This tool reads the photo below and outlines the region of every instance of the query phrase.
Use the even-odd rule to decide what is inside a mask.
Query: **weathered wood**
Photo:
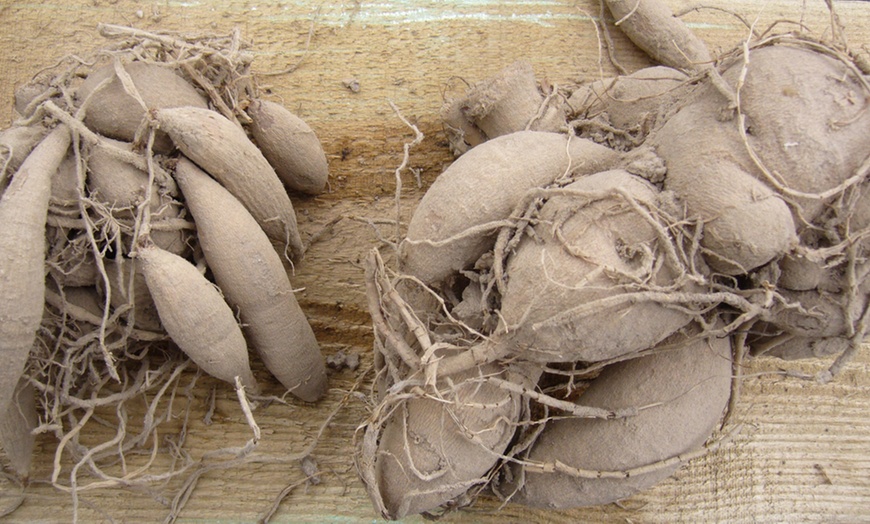
[[[558,85],[593,79],[599,74],[599,47],[591,17],[600,12],[597,0],[547,2],[409,1],[396,3],[219,0],[197,3],[77,0],[36,3],[11,0],[0,8],[0,124],[13,121],[12,89],[66,54],[84,54],[102,43],[95,29],[98,22],[128,24],[142,29],[227,34],[236,26],[255,44],[257,73],[282,70],[304,59],[293,73],[259,78],[260,85],[304,119],[322,139],[330,165],[330,193],[314,198],[294,199],[304,240],[339,215],[383,219],[394,218],[395,168],[401,163],[402,145],[414,137],[393,112],[390,100],[427,136],[411,153],[410,166],[418,170],[424,185],[419,189],[411,173],[403,175],[402,217],[405,221],[425,189],[452,159],[436,116],[446,87],[484,79],[520,57],[531,62],[538,76]],[[482,497],[474,507],[446,516],[445,522],[572,521],[632,522],[765,521],[858,521],[867,518],[870,492],[870,350],[865,350],[834,383],[823,385],[775,375],[781,361],[758,359],[747,368],[742,400],[733,420],[748,424],[730,444],[680,470],[674,478],[617,506],[570,511],[534,511]],[[371,226],[350,218],[339,222],[314,245],[291,279],[327,355],[341,349],[363,355],[360,371],[331,372],[328,397],[319,404],[272,405],[254,411],[263,434],[257,452],[280,459],[299,452],[314,440],[320,424],[333,410],[340,409],[313,451],[323,476],[320,485],[300,485],[285,498],[274,518],[275,522],[370,521],[377,519],[351,464],[353,432],[367,415],[367,405],[354,395],[340,408],[340,404],[371,360],[371,327],[366,311],[360,261],[377,240]],[[284,487],[305,478],[297,461],[285,464],[249,464],[203,475],[180,520],[254,521],[264,513]],[[251,435],[232,390],[217,381],[202,377],[194,390],[186,449],[195,458],[221,446],[243,446]],[[161,521],[169,511],[165,504],[181,483],[175,481],[147,492],[118,488],[81,492],[79,510],[81,521],[120,520],[131,522]],[[47,485],[57,441],[51,436],[40,437],[26,502],[8,518],[12,521],[69,520],[73,513],[70,496]],[[733,10],[762,27],[783,18],[801,20],[819,34],[831,24],[823,2],[713,0],[704,3]],[[718,11],[705,10],[685,16],[714,53],[737,45],[748,31],[738,19]],[[853,48],[870,42],[870,3],[836,2]],[[651,63],[616,30],[612,35],[620,63],[630,71]],[[211,426],[202,422],[212,387],[216,388],[216,411]],[[0,510],[16,494],[16,488],[0,479]],[[112,431],[97,424],[87,426],[95,441],[109,439]],[[261,367],[254,370],[272,394],[281,392]],[[815,373],[827,362],[807,362],[789,367]],[[166,423],[161,436],[179,430],[179,420]],[[342,82],[358,79],[360,92],[352,92]],[[615,72],[605,57],[600,64],[604,76]],[[668,0],[675,11],[687,6],[689,1]],[[390,238],[394,227],[381,224],[381,234]],[[63,475],[69,475],[71,464],[65,458]],[[369,378],[362,383],[363,394],[371,387]]]

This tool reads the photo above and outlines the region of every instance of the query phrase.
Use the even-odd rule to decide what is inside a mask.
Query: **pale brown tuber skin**
[[[46,262],[51,279],[63,286],[88,286],[93,285],[97,282],[98,276],[94,255],[87,242],[86,236],[83,232],[73,233],[64,228],[47,226],[45,233],[48,250],[46,254]]]
[[[557,98],[555,102],[546,100],[538,86],[531,64],[525,61],[518,61],[508,66],[494,76],[471,87],[463,96],[447,101],[440,111],[454,153],[460,154],[486,140],[523,130],[560,132],[565,125],[565,114],[561,99]]]
[[[0,348],[0,404],[0,413],[6,411],[28,358],[42,318],[44,303],[45,230],[51,189],[51,178],[66,155],[71,139],[69,130],[61,124],[53,130],[28,156],[17,171],[0,199],[0,282]]]
[[[58,94],[57,87],[50,87],[51,78],[47,71],[41,74],[38,74],[28,82],[16,88],[13,96],[15,109],[17,114],[27,118],[31,117],[41,101],[51,96]]]
[[[104,204],[111,210],[112,216],[133,228],[133,224],[140,212],[139,207],[144,201],[149,180],[149,174],[128,162],[118,159],[107,151],[107,147],[113,147],[126,151],[133,152],[132,144],[108,139],[91,148],[87,157],[88,176],[87,187],[92,199]],[[190,236],[188,232],[178,227],[161,228],[162,224],[168,224],[171,220],[179,218],[183,213],[183,207],[175,198],[179,193],[172,179],[161,180],[155,179],[150,191],[149,218],[151,226],[151,240],[158,246],[180,256],[187,256],[190,252]]]
[[[529,382],[522,370],[506,370],[497,365],[489,365],[452,376],[436,385],[426,396],[398,401],[380,433],[377,450],[365,459],[372,462],[374,478],[367,486],[370,497],[386,519],[401,519],[408,515],[433,511],[474,487],[486,483],[486,473],[494,466],[512,438],[521,410],[520,396],[487,381],[488,377],[505,378],[517,383]]]
[[[777,298],[768,309],[775,334],[752,340],[752,352],[790,359],[832,356],[857,347],[851,339],[860,335],[867,291],[861,271],[851,282],[846,276],[852,256],[862,257],[863,242],[855,242],[854,255],[849,255],[850,248],[831,248],[841,238],[844,246],[854,243],[866,228],[866,201],[847,187],[866,174],[866,137],[870,135],[867,90],[844,62],[816,51],[795,45],[771,45],[744,50],[744,54],[734,57],[721,76],[740,98],[736,113],[718,88],[707,85],[695,91],[658,132],[653,133],[650,140],[669,166],[665,186],[684,196],[690,214],[706,220],[703,244],[707,249],[707,262],[726,274],[739,275],[752,272],[772,260],[779,271],[769,279],[757,279],[776,286]],[[740,190],[744,196],[733,201]]]
[[[866,160],[866,137],[870,132],[870,113],[861,110],[868,102],[857,81],[840,62],[815,52],[790,46],[769,46],[751,50],[745,61],[738,61],[723,73],[722,78],[735,88],[740,86],[740,115],[721,118],[729,103],[713,86],[707,85],[697,91],[649,140],[669,167],[665,186],[686,199],[690,216],[696,215],[705,220],[707,229],[703,243],[715,254],[707,260],[719,270],[729,274],[745,273],[789,251],[797,242],[797,233],[805,227],[803,222],[815,220],[836,195],[821,198],[848,180]],[[745,80],[738,82],[746,60]],[[756,182],[746,181],[743,173],[751,175]],[[787,96],[770,97],[771,90]],[[786,211],[793,216],[790,223]]]
[[[12,174],[19,168],[21,164],[33,149],[48,133],[48,129],[41,124],[26,126],[13,126],[0,132],[0,195],[3,192]]]
[[[802,220],[814,221],[835,201],[835,197],[820,198],[821,194],[836,188],[855,175],[867,160],[867,138],[870,134],[870,114],[867,110],[870,94],[856,75],[840,60],[809,49],[784,45],[774,45],[750,50],[748,59],[740,60],[723,73],[723,79],[731,85],[737,86],[744,60],[747,71],[740,92],[740,110],[745,122],[750,146],[768,173],[764,173],[755,165],[754,175],[800,206],[801,220],[795,212],[795,223],[802,226]],[[731,121],[733,131],[739,130],[736,122]],[[783,96],[770,96],[771,91]],[[746,146],[733,140],[746,151]]]
[[[728,337],[714,337],[686,342],[676,336],[675,345],[650,355],[607,366],[576,401],[580,405],[614,410],[635,408],[639,410],[635,415],[616,420],[573,418],[557,419],[549,422],[519,465],[511,465],[513,483],[499,486],[501,496],[526,505],[551,508],[568,508],[611,503],[630,496],[670,476],[680,465],[679,461],[630,476],[625,471],[655,464],[698,449],[710,438],[726,407],[731,393],[731,345]],[[556,461],[563,466],[550,471]],[[571,469],[580,470],[586,474],[573,473]],[[597,479],[594,472],[605,472]]]
[[[605,1],[619,28],[639,47],[655,60],[664,65],[685,71],[693,71],[700,70],[711,64],[712,58],[704,42],[698,38],[678,19],[663,2],[643,0],[605,0]]]
[[[678,70],[664,66],[656,66],[642,69],[629,75],[601,80],[577,88],[566,102],[575,118],[581,119],[593,124],[600,118],[610,126],[630,133],[634,140],[642,141],[647,133],[656,126],[662,116],[663,109],[675,103],[690,87],[688,83],[689,77]],[[611,139],[612,133],[608,128],[600,131],[607,139]],[[594,137],[595,125],[590,125],[589,133]]]
[[[806,254],[792,252],[785,255],[778,263],[780,274],[776,285],[785,289],[796,291],[809,291],[829,284],[831,279],[829,271],[825,268],[823,259],[819,258],[812,259]]]
[[[654,217],[656,212],[667,207],[656,188],[641,178],[619,169],[582,177],[548,200],[541,209],[534,235],[521,241],[507,263],[505,271],[507,278],[500,311],[499,335],[505,334],[499,343],[512,345],[511,353],[525,359],[541,362],[601,361],[652,347],[691,321],[691,299],[678,308],[679,303],[665,304],[640,298],[644,290],[666,289],[676,297],[683,291],[693,290],[688,281],[681,281],[681,268],[668,263],[658,264],[672,238],[659,238],[659,232],[644,214]],[[582,313],[572,314],[574,307],[636,294],[639,298],[617,302],[610,306],[600,305]],[[662,231],[669,226],[667,220],[657,217]]]
[[[864,313],[866,307],[868,287],[868,283],[860,286],[858,295],[852,303],[846,303],[842,290],[835,292],[827,292],[818,290],[794,291],[783,289],[779,291],[788,306],[773,306],[770,322],[787,332],[798,336],[815,338],[844,337],[851,335],[851,331]]]
[[[80,217],[78,182],[77,176],[75,155],[70,152],[63,160],[55,173],[52,177],[51,188],[50,210],[54,213],[74,217]]]
[[[110,64],[92,72],[81,85],[76,94],[76,98],[79,104],[88,103],[85,122],[91,129],[106,137],[129,142],[133,141],[149,110],[163,108],[190,106],[208,109],[208,103],[206,98],[184,79],[165,66],[137,61],[123,66],[138,94],[142,102],[127,92],[123,83],[119,78],[114,64]],[[155,138],[155,151],[168,152],[173,149],[172,143],[164,133]],[[100,89],[103,82],[109,82]]]
[[[780,358],[784,360],[817,359],[828,358],[841,354],[849,348],[851,342],[848,338],[838,337],[812,337],[790,336],[773,341],[769,340],[752,346],[753,353],[757,356],[761,355]]]
[[[440,115],[446,134],[447,134],[451,152],[457,157],[465,153],[472,148],[486,141],[488,137],[484,133],[465,117],[462,111],[462,107],[461,100],[448,100],[441,106]]]
[[[313,130],[302,120],[280,104],[266,100],[253,100],[247,112],[251,119],[250,130],[257,145],[283,182],[289,189],[309,195],[318,195],[326,190],[329,172],[326,156],[321,144]]]
[[[461,157],[439,176],[421,200],[409,224],[407,234],[400,247],[400,258],[403,271],[430,284],[438,283],[454,273],[469,267],[482,255],[494,246],[496,230],[503,225],[528,190],[549,184],[567,174],[592,173],[613,167],[619,160],[618,153],[589,141],[546,132],[522,131],[487,141]]]
[[[674,191],[686,204],[688,217],[702,220],[704,224],[703,246],[709,250],[706,260],[715,270],[731,275],[744,274],[782,255],[798,243],[792,212],[782,197],[752,175],[751,166],[745,162],[733,122],[720,123],[710,111],[716,109],[716,104],[709,102],[709,98],[703,98],[697,103],[684,107],[648,138],[650,142],[666,163],[668,170],[664,188]],[[708,94],[712,97],[719,97],[712,89]]]
[[[130,143],[106,139],[103,143],[90,148],[87,155],[87,166],[88,170],[87,185],[92,197],[110,206],[119,217],[132,218],[135,214],[135,207],[143,201],[149,177],[148,173],[129,163],[118,159],[106,150],[108,146],[131,152],[134,146]],[[152,207],[155,211],[159,208],[161,194],[169,196],[177,196],[178,192],[171,180],[156,180],[152,192]]]
[[[155,332],[162,332],[163,330],[157,310],[140,267],[140,262],[134,258],[122,258],[105,262],[105,268],[111,288],[110,302],[113,308],[131,307],[133,311],[127,315],[129,319],[132,315],[134,327]],[[97,283],[100,287],[104,285],[101,278]],[[101,294],[105,296],[105,289]]]
[[[13,470],[21,480],[26,482],[29,477],[36,437],[32,432],[40,424],[36,408],[35,390],[26,377],[22,377],[5,412],[0,412],[0,444]]]
[[[195,363],[207,373],[221,380],[234,384],[235,377],[239,377],[243,385],[251,391],[259,391],[250,367],[246,342],[232,310],[215,287],[187,260],[153,245],[137,247],[136,257],[140,264],[163,326],[176,345]]]
[[[304,247],[298,231],[295,211],[287,193],[274,170],[260,151],[249,139],[240,127],[217,112],[193,107],[160,109],[153,113],[161,130],[167,132],[181,152],[224,186],[244,205],[273,242],[287,251],[293,260],[300,260],[304,253]]]
[[[207,263],[228,302],[239,312],[245,333],[267,368],[293,394],[306,401],[313,402],[325,393],[327,384],[324,359],[309,323],[297,302],[289,278],[279,256],[272,248],[268,238],[250,214],[235,197],[190,161],[182,158],[176,166],[175,177],[183,193],[187,205],[197,225],[197,236]]]

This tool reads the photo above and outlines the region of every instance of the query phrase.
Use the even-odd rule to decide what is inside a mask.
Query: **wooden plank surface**
[[[539,77],[559,85],[586,81],[614,71],[600,51],[592,19],[600,9],[594,0],[328,2],[256,0],[175,1],[85,0],[26,2],[5,0],[0,7],[0,124],[13,121],[11,97],[15,87],[67,54],[86,54],[102,44],[95,27],[100,22],[131,25],[142,29],[227,34],[237,26],[258,52],[254,68],[259,73],[281,70],[305,58],[294,73],[260,78],[261,86],[307,121],[322,139],[330,164],[331,193],[295,203],[306,239],[338,215],[373,218],[394,218],[395,173],[405,144],[414,136],[390,108],[391,100],[426,136],[411,152],[410,166],[420,173],[422,188],[408,172],[403,177],[402,217],[406,219],[427,187],[451,160],[437,116],[447,86],[480,80],[519,58],[530,61]],[[868,348],[830,385],[785,378],[775,372],[784,367],[813,373],[826,367],[824,360],[789,365],[769,358],[750,362],[735,420],[744,424],[742,431],[715,452],[693,462],[656,488],[615,505],[570,511],[533,510],[483,497],[473,507],[445,516],[445,522],[701,522],[870,522],[870,352]],[[309,445],[322,473],[321,483],[296,487],[280,504],[273,522],[370,522],[378,519],[352,466],[353,434],[371,406],[355,390],[367,394],[370,382],[360,375],[370,362],[371,330],[363,296],[361,257],[379,241],[370,226],[351,219],[341,221],[313,247],[292,278],[326,355],[341,350],[362,355],[361,370],[331,372],[328,398],[317,404],[271,404],[254,412],[264,435],[257,449],[261,461],[203,474],[178,520],[182,522],[249,522],[261,517],[284,488],[305,479],[295,457]],[[173,412],[181,418],[187,405],[190,415],[184,450],[196,459],[220,447],[244,445],[251,435],[231,389],[201,376],[187,400],[181,399]],[[80,521],[158,522],[165,518],[182,478],[147,488],[90,489],[79,493],[77,509]],[[33,481],[20,508],[5,519],[10,522],[65,522],[73,518],[73,498],[49,483],[57,441],[45,434],[39,440]],[[704,4],[732,9],[762,27],[780,19],[800,20],[819,35],[830,23],[823,1],[773,0],[769,2],[712,0]],[[713,50],[728,50],[748,32],[734,16],[706,9],[685,18]],[[836,2],[853,48],[870,43],[870,2]],[[613,34],[619,61],[631,71],[651,62],[617,32]],[[85,428],[92,442],[110,439],[114,430],[91,423]],[[0,480],[0,507],[19,493],[13,484]],[[62,455],[59,484],[69,485],[73,464]],[[180,431],[179,417],[160,427],[164,436]],[[214,390],[216,411],[210,426],[203,420]],[[281,392],[260,367],[256,371],[272,394]],[[78,476],[80,488],[94,481],[83,469]],[[349,91],[342,81],[358,79],[360,92]],[[319,426],[334,412],[334,416],[318,440]],[[668,0],[676,10],[690,3]],[[193,373],[184,373],[183,385],[194,379]]]

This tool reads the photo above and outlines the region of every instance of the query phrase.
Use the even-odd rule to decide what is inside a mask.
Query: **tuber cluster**
[[[101,34],[117,42],[97,51],[90,60],[75,58],[37,76],[14,94],[19,119],[0,135],[0,357],[0,443],[21,478],[27,479],[37,420],[63,434],[77,423],[71,408],[94,407],[129,398],[146,389],[139,376],[166,390],[165,378],[178,372],[150,362],[152,354],[164,351],[169,340],[206,373],[234,385],[238,380],[251,394],[260,392],[248,351],[254,352],[285,389],[303,401],[316,402],[327,390],[325,364],[313,332],[296,298],[288,274],[289,264],[300,262],[305,253],[290,195],[317,195],[326,189],[328,171],[325,153],[311,128],[281,105],[262,98],[250,70],[253,55],[235,33],[229,37],[188,38],[102,25]]]
[[[398,248],[398,270],[389,270],[376,250],[367,261],[367,288],[374,329],[379,401],[359,441],[357,466],[375,507],[387,519],[418,513],[433,514],[470,503],[484,489],[502,500],[549,509],[613,503],[650,487],[711,446],[736,392],[744,350],[786,358],[837,356],[821,380],[829,380],[861,346],[868,332],[868,174],[870,170],[870,84],[844,44],[813,39],[803,33],[757,34],[733,51],[717,57],[659,2],[607,1],[618,26],[662,65],[560,92],[540,89],[529,64],[515,64],[445,104],[441,116],[457,160],[442,173],[422,199]]]

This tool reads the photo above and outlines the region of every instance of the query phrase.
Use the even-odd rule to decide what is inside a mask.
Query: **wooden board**
[[[421,188],[409,171],[402,174],[401,216],[406,219],[426,188],[451,161],[437,116],[447,86],[481,80],[517,59],[530,60],[538,76],[558,85],[586,81],[615,71],[601,53],[593,20],[600,10],[595,0],[349,2],[218,0],[203,2],[104,0],[25,2],[5,0],[0,10],[0,124],[13,121],[12,94],[15,87],[67,54],[85,54],[102,44],[95,27],[100,22],[131,25],[142,29],[225,34],[237,27],[256,49],[256,72],[279,71],[304,59],[294,73],[260,78],[260,84],[315,128],[329,156],[331,193],[296,203],[304,236],[308,239],[334,217],[394,218],[395,169],[401,162],[403,145],[415,136],[394,113],[390,101],[426,135],[424,141],[410,152],[410,166],[420,174]],[[531,510],[482,497],[474,506],[445,516],[445,522],[582,521],[623,522],[870,522],[870,352],[868,348],[831,385],[786,378],[775,372],[787,365],[771,358],[751,361],[734,421],[744,423],[742,431],[717,451],[694,461],[654,489],[615,505],[568,511]],[[273,522],[370,522],[378,519],[352,466],[353,436],[371,406],[352,389],[367,393],[371,382],[360,374],[371,361],[371,330],[365,305],[360,260],[379,240],[370,225],[349,218],[336,224],[311,250],[292,278],[326,355],[342,350],[363,356],[360,371],[331,372],[328,398],[315,405],[273,403],[254,412],[263,435],[256,452],[264,461],[204,473],[179,517],[180,522],[249,522],[264,514],[284,488],[305,479],[296,457],[310,445],[323,477],[318,485],[303,484],[290,492],[279,506]],[[145,488],[85,489],[93,481],[84,467],[78,474],[79,496],[75,511],[72,496],[49,483],[57,441],[51,434],[39,438],[34,474],[24,502],[6,521],[69,521],[76,510],[81,521],[153,522],[163,520],[183,478]],[[189,406],[189,420],[184,448],[194,459],[221,447],[243,446],[251,436],[232,389],[207,378],[198,379],[187,404],[181,398],[173,413],[179,418]],[[769,2],[711,0],[708,5],[732,9],[761,28],[781,19],[800,20],[817,34],[825,33],[830,21],[822,1],[773,0]],[[738,19],[721,11],[703,10],[685,18],[713,50],[728,50],[748,33]],[[836,2],[854,49],[870,43],[870,2]],[[630,71],[650,64],[649,60],[617,32],[613,33],[617,58]],[[74,468],[67,455],[61,455],[58,483],[68,487]],[[114,430],[91,423],[85,428],[93,442],[110,439]],[[12,483],[0,481],[0,507],[19,494]],[[812,361],[786,366],[805,372],[818,372],[829,363]],[[180,431],[180,418],[162,425],[161,438]],[[210,393],[215,392],[215,413],[209,426],[204,420]],[[350,78],[359,81],[359,92],[352,92],[342,83]],[[685,8],[690,2],[668,0],[673,9]],[[319,426],[334,412],[318,441]],[[394,235],[391,226],[381,226],[384,237]],[[186,371],[182,385],[195,377]],[[257,377],[270,381],[261,368]],[[275,382],[269,392],[280,394]]]

